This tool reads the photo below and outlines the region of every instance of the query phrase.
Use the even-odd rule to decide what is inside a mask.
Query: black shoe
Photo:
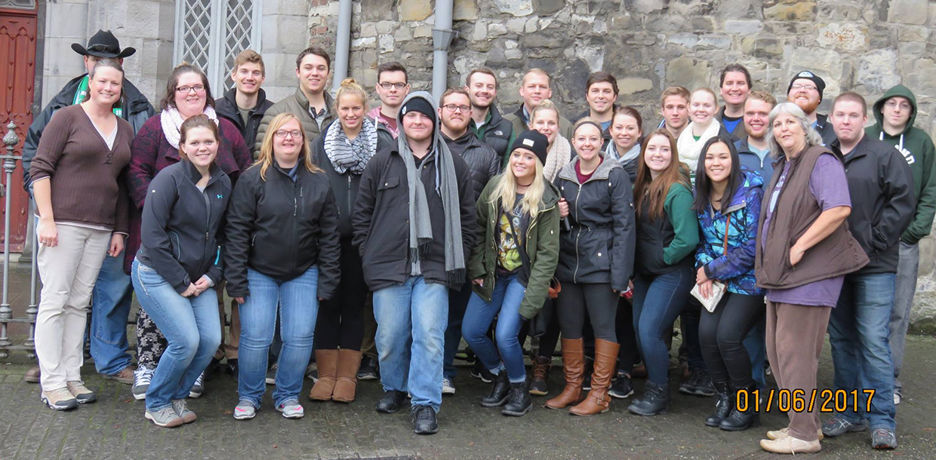
[[[367,355],[363,355],[359,369],[357,373],[357,380],[376,380],[379,376],[377,359]]]
[[[694,370],[685,381],[681,383],[678,389],[680,393],[691,395],[697,395],[697,387],[699,383],[699,372],[696,370]]]
[[[711,377],[707,371],[708,370],[700,369],[695,372],[698,375],[694,395],[698,396],[709,397],[716,395],[716,390],[713,384]]]
[[[732,399],[728,392],[728,386],[727,382],[713,383],[716,390],[716,400],[714,413],[705,419],[705,425],[711,427],[718,427],[731,411],[732,409]]]
[[[411,411],[411,417],[415,434],[435,434],[438,430],[438,425],[435,411],[429,406],[414,406]]]
[[[745,430],[758,423],[758,417],[754,404],[748,404],[745,411],[738,411],[738,405],[733,403],[739,391],[746,391],[750,394],[757,389],[757,384],[754,383],[749,385],[736,388],[732,388],[731,398],[732,402],[730,412],[726,418],[719,423],[719,428],[726,431],[740,431]]]
[[[511,387],[508,378],[506,370],[502,369],[497,376],[495,376],[490,394],[486,397],[482,398],[481,405],[485,407],[497,407],[503,405],[506,401]]]
[[[628,410],[633,413],[644,416],[653,416],[665,412],[668,405],[669,396],[667,387],[662,387],[648,381],[645,387],[645,392],[643,396],[632,403],[628,406]]]
[[[376,408],[377,411],[383,413],[394,413],[398,411],[406,400],[406,392],[390,390],[384,393],[386,394],[378,401]]]
[[[546,380],[534,379],[530,381],[529,389],[529,393],[533,395],[544,396],[548,394],[548,385]]]
[[[531,410],[532,406],[532,400],[524,382],[520,383],[511,383],[506,403],[502,411],[502,415],[513,416],[523,416]]]
[[[236,379],[238,375],[238,359],[227,359],[225,368],[225,372],[231,375]]]
[[[619,370],[616,378],[609,391],[610,396],[619,399],[624,399],[632,395],[634,392],[631,382],[630,376],[625,372]]]
[[[490,383],[494,381],[495,377],[489,370],[485,369],[480,360],[476,360],[470,371],[470,374],[472,377],[480,379],[483,383]]]

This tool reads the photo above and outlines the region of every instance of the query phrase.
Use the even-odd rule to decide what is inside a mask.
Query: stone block
[[[377,38],[372,36],[368,37],[355,38],[351,40],[351,45],[350,45],[352,49],[359,49],[369,47],[374,47],[376,44]]]
[[[406,26],[393,21],[381,21],[376,23],[375,27],[378,34],[388,34],[399,28],[408,28],[407,24]]]
[[[919,42],[904,42],[898,44],[899,59],[904,62],[911,62],[914,60],[923,56],[926,50],[926,44]]]
[[[526,23],[524,27],[524,33],[532,33],[537,31],[538,29],[538,19],[536,18],[531,18],[526,21]]]
[[[518,18],[512,18],[507,20],[506,23],[507,30],[511,33],[518,34],[523,34],[527,20],[528,19],[520,17]]]
[[[857,71],[855,76],[856,82],[864,86],[866,93],[883,93],[887,89],[901,82],[901,78],[897,73],[897,53],[891,49],[882,49],[867,52],[862,54],[858,61]]]
[[[665,75],[665,82],[664,86],[680,85],[689,88],[695,88],[707,84],[712,73],[711,65],[708,61],[685,56],[683,56],[670,60],[666,66]]]
[[[534,12],[532,2],[531,0],[492,0],[495,7],[502,13],[510,14],[514,16],[526,16],[531,14]]]
[[[88,5],[77,3],[47,3],[46,24],[47,37],[64,37],[76,39],[76,41],[86,45],[89,37],[88,31]]]
[[[926,23],[927,18],[928,4],[927,0],[891,0],[888,9],[888,21],[905,24],[916,24],[921,25]]]
[[[544,16],[552,15],[562,9],[565,5],[565,0],[533,0],[532,3],[533,10],[537,15]]]
[[[309,38],[309,18],[302,16],[264,16],[261,22],[263,29],[263,49],[273,52],[292,52],[297,53],[305,48]]]
[[[929,27],[923,26],[908,26],[901,26],[897,28],[898,35],[898,39],[900,43],[911,41],[922,42],[926,42],[929,37]]]
[[[432,13],[431,0],[400,0],[397,8],[400,21],[422,21],[429,17]]]
[[[453,21],[472,21],[478,19],[479,9],[475,0],[455,0],[453,4]]]
[[[392,35],[386,34],[388,35],[380,35],[378,38],[378,45],[380,53],[388,53],[394,51],[394,39]]]
[[[693,48],[697,44],[699,40],[698,35],[690,33],[677,33],[667,37],[666,40],[667,44],[673,44],[681,46],[687,48]]]
[[[507,27],[502,23],[492,23],[488,25],[488,36],[493,37],[504,35],[507,33]]]
[[[917,96],[918,100],[922,99],[922,95],[936,95],[936,81],[933,77],[936,73],[936,61],[930,58],[921,58],[903,64],[902,68],[903,84],[913,90]],[[922,120],[918,120],[918,126]]]
[[[819,29],[818,42],[822,47],[830,47],[846,51],[853,51],[866,50],[868,47],[868,38],[866,29],[854,23],[830,23]]]
[[[664,0],[633,0],[632,7],[636,12],[645,14],[650,13],[656,11],[662,10],[669,2]]]
[[[361,37],[373,37],[377,35],[377,31],[375,23],[368,22],[361,24],[360,33]]]
[[[811,21],[815,19],[816,11],[816,2],[811,0],[802,1],[800,0],[765,0],[763,4],[763,13],[765,20],[788,21]]]
[[[752,55],[755,57],[763,59],[778,59],[782,58],[783,52],[783,46],[781,41],[774,37],[744,37],[741,42],[741,46],[742,52],[746,55]]]
[[[627,95],[632,94],[653,89],[653,81],[646,78],[641,78],[627,77],[627,78],[618,78],[618,85],[621,95]]]
[[[731,47],[732,41],[730,37],[722,35],[701,35],[699,41],[696,46],[696,49],[701,50],[715,49],[716,50],[726,50]]]
[[[163,24],[158,23],[165,18],[162,10],[166,9],[161,2],[143,1],[129,1],[124,22],[124,24],[128,32],[136,36],[144,38],[153,38],[174,39],[173,33],[167,36],[161,34],[165,32],[165,28]],[[170,26],[174,25],[170,18]]]
[[[432,37],[432,27],[426,24],[417,26],[412,29],[412,36],[415,38],[419,38]]]
[[[800,70],[807,69],[812,71],[824,79],[827,83],[826,94],[838,94],[831,91],[830,80],[839,81],[842,76],[842,67],[843,59],[841,54],[833,50],[809,47],[798,47],[791,50],[789,54],[788,73],[791,76]]]
[[[393,33],[394,40],[398,41],[402,41],[411,40],[413,37],[413,28],[403,26],[405,27],[400,27],[396,29]]]
[[[478,20],[475,24],[470,39],[474,42],[478,42],[485,41],[485,39],[488,35],[487,23],[482,20]]]
[[[308,15],[308,2],[292,0],[263,0],[263,14],[290,15]],[[374,3],[371,1],[364,1],[364,3]]]
[[[763,23],[758,20],[726,20],[724,24],[724,31],[727,33],[745,35],[749,35],[759,33],[763,28]]]
[[[521,50],[517,49],[504,49],[504,55],[507,60],[518,60],[523,58],[523,54]]]

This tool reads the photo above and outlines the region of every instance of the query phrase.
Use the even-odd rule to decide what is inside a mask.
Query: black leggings
[[[699,333],[701,348],[706,365],[714,382],[730,382],[734,388],[744,388],[753,383],[750,358],[742,343],[748,333],[765,315],[765,306],[762,295],[748,295],[726,292],[724,297],[714,311],[710,313],[706,310],[702,312],[699,327]]]
[[[333,298],[322,303],[319,310],[314,339],[315,349],[322,350],[341,348],[351,350],[360,350],[364,331],[363,315],[365,302],[368,292],[363,276],[362,263],[357,250],[351,245],[350,240],[342,240],[340,261],[341,277],[338,288]]]
[[[618,310],[616,318],[616,335],[620,345],[618,360],[618,368],[629,374],[634,366],[640,359],[634,326],[633,325],[633,309],[631,301],[625,298],[620,298],[617,305]]]
[[[562,284],[562,289],[558,298],[557,313],[562,336],[567,339],[577,339],[582,338],[587,313],[596,338],[616,343],[615,322],[619,296],[613,292],[609,284],[605,283],[597,284],[578,284],[567,282]]]

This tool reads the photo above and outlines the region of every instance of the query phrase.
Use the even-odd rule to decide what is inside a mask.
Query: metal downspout
[[[438,103],[439,99],[447,86],[448,60],[448,52],[454,33],[452,29],[452,24],[453,0],[436,0],[435,19],[433,31],[433,60],[432,83],[432,93],[434,102]]]
[[[352,0],[339,0],[339,14],[336,39],[336,45],[333,78],[333,93],[337,92],[342,80],[348,77],[351,31],[352,4]]]

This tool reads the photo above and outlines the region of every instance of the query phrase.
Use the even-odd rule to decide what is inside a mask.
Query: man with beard
[[[514,112],[504,116],[513,124],[513,133],[519,133],[531,129],[530,122],[530,115],[533,109],[543,101],[552,97],[552,91],[550,85],[550,78],[546,72],[538,68],[533,68],[526,72],[521,82],[519,93],[523,101],[522,105]],[[568,139],[572,139],[572,125],[566,118],[559,116],[559,131]]]
[[[473,107],[470,103],[470,93],[462,89],[447,89],[441,97],[438,113],[441,121],[442,138],[453,155],[462,158],[468,166],[471,173],[473,192],[470,201],[474,204],[487,182],[499,172],[500,159],[491,147],[481,142],[469,129],[473,114]],[[442,388],[443,394],[455,394],[454,382],[456,371],[454,364],[454,357],[461,339],[461,329],[462,321],[471,293],[471,284],[467,278],[459,289],[449,289],[449,302],[448,325],[445,333]]]
[[[379,125],[387,130],[396,139],[400,130],[396,120],[401,103],[410,91],[407,72],[404,66],[397,61],[380,64],[377,69],[377,77],[378,81],[375,89],[381,102],[380,106],[369,111],[367,115]]]
[[[833,127],[827,120],[827,116],[816,112],[822,100],[823,92],[826,85],[823,79],[808,70],[804,70],[795,75],[788,86],[787,98],[789,102],[793,102],[803,110],[812,125],[822,138],[824,145],[828,145],[836,139]]]
[[[661,113],[663,117],[658,127],[663,128],[670,132],[674,139],[678,139],[683,129],[688,125],[689,117],[689,113],[688,109],[689,105],[690,94],[689,90],[682,86],[666,87],[661,96]]]
[[[497,89],[497,82],[493,71],[487,68],[478,68],[471,71],[467,76],[465,89],[469,95],[471,106],[471,118],[468,126],[473,134],[481,141],[491,147],[500,158],[504,157],[513,133],[513,127],[510,121],[501,116],[495,104]],[[482,188],[486,184],[481,184]]]
[[[721,122],[727,132],[737,139],[742,139],[746,136],[742,119],[744,115],[744,104],[751,90],[751,79],[749,71],[741,64],[730,64],[721,71],[720,78],[720,94],[725,104],[714,117]]]

